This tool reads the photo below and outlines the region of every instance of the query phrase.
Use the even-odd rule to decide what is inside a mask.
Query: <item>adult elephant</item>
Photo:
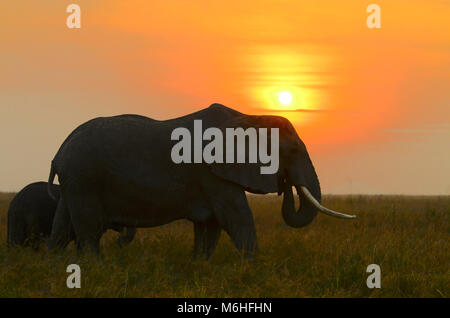
[[[30,246],[37,249],[42,241],[50,236],[55,214],[60,196],[60,187],[54,184],[50,185],[46,182],[34,182],[26,186],[15,195],[8,208],[7,237],[7,245],[11,247],[20,245],[25,246]],[[120,233],[117,239],[119,245],[129,244],[133,239],[136,233],[136,228],[126,228],[118,226],[112,229]],[[68,228],[64,235],[67,245],[70,241],[75,240],[74,232],[72,228]],[[52,196],[49,195],[49,189],[51,190]]]
[[[321,193],[319,182],[305,146],[288,120],[278,116],[249,116],[219,104],[214,104],[207,108],[183,117],[162,121],[135,115],[125,115],[92,119],[75,129],[62,145],[53,159],[49,179],[49,184],[58,175],[61,187],[63,207],[58,207],[49,246],[50,250],[65,243],[61,233],[72,223],[82,249],[86,244],[95,252],[99,253],[99,241],[105,227],[120,225],[131,227],[154,227],[180,219],[189,219],[194,223],[195,243],[194,254],[209,258],[216,247],[222,228],[228,233],[236,247],[247,256],[253,255],[257,248],[256,233],[252,214],[245,195],[245,191],[256,193],[284,192],[282,212],[285,222],[291,227],[304,227],[313,220],[318,210],[334,216],[349,218],[353,217],[328,210],[320,205]],[[194,120],[202,120],[203,130],[212,127],[233,128],[279,128],[279,168],[277,174],[260,174],[261,163],[226,164],[186,163],[175,164],[171,157],[171,150],[177,142],[170,139],[175,128],[184,127],[194,136]],[[301,197],[300,211],[295,211],[292,186],[296,187]]]

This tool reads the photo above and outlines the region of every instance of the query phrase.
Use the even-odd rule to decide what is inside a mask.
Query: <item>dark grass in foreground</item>
[[[260,251],[256,260],[251,263],[243,262],[224,231],[211,262],[192,260],[193,232],[191,223],[182,220],[162,227],[139,230],[135,240],[129,247],[119,248],[115,245],[116,232],[108,232],[102,239],[102,260],[88,255],[78,258],[72,243],[67,250],[57,253],[48,254],[44,245],[38,253],[26,248],[6,249],[6,212],[13,194],[0,194],[0,297],[450,297],[450,274],[449,267],[450,197],[366,196],[326,196],[323,203],[330,208],[344,212],[357,212],[357,220],[342,220],[321,215],[308,227],[301,229],[291,229],[283,223],[280,212],[281,196],[250,196],[249,201],[255,217]],[[66,267],[73,263],[80,264],[82,272],[82,289],[68,289],[66,285]],[[382,289],[368,289],[366,285],[366,267],[373,263],[381,265]]]

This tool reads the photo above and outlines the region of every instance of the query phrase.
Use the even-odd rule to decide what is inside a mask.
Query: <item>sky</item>
[[[15,0],[0,2],[0,191],[16,191],[34,181],[47,180],[51,160],[67,135],[80,124],[94,117],[134,113],[161,120],[182,116],[217,102],[248,114],[279,115],[289,119],[306,145],[319,177],[323,192],[329,194],[383,194],[450,195],[450,18],[450,1],[369,1],[351,0],[336,1],[266,0],[227,1],[201,0],[154,0],[38,1]],[[68,29],[66,7],[73,2],[81,7],[81,29]],[[381,10],[381,29],[368,29],[366,8],[371,3],[377,3]],[[291,93],[292,103],[284,106],[278,99],[279,92]]]

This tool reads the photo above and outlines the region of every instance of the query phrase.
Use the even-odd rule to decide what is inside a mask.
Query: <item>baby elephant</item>
[[[52,193],[54,193],[57,200],[53,200],[48,193],[48,182],[37,182],[28,185],[21,190],[13,199],[10,204],[8,211],[7,240],[7,245],[12,246],[17,245],[30,246],[37,248],[43,239],[48,238],[51,233],[53,220],[56,210],[60,194],[59,185],[51,185]],[[136,233],[136,228],[113,228],[120,233],[117,242],[119,245],[131,243]],[[73,232],[70,234],[71,240],[75,239]]]

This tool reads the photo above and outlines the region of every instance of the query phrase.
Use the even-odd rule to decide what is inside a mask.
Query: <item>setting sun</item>
[[[292,96],[291,93],[287,92],[288,91],[284,91],[280,93],[278,97],[281,104],[285,105],[289,105],[290,104],[292,100]]]

